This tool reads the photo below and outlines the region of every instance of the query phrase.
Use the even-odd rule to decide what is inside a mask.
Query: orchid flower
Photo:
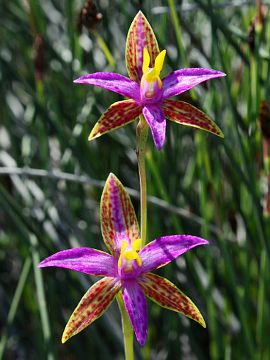
[[[140,232],[135,212],[128,194],[122,184],[114,175],[110,174],[106,182],[101,199],[101,228],[104,241],[111,254],[91,248],[77,248],[61,251],[45,259],[39,264],[39,268],[52,266],[66,268],[87,274],[104,277],[93,285],[85,294],[71,316],[65,328],[62,338],[63,343],[86,327],[103,314],[118,293],[121,292],[124,304],[139,343],[143,346],[146,342],[148,330],[148,321],[146,296],[161,306],[185,315],[205,327],[204,319],[197,308],[190,299],[168,280],[151,272],[154,269],[162,267],[194,247],[209,243],[201,238],[189,235],[176,235],[160,237],[141,248]]]
[[[129,98],[112,104],[99,119],[87,139],[92,140],[110,131],[123,126],[133,121],[142,114],[150,127],[156,148],[159,150],[164,146],[166,127],[166,118],[177,123],[202,129],[222,137],[222,133],[218,126],[204,113],[188,103],[175,100],[168,100],[168,98],[178,95],[209,79],[225,76],[223,72],[204,68],[185,68],[174,71],[162,79],[160,77],[166,53],[166,49],[160,52],[154,32],[143,14],[140,10],[132,22],[128,33],[126,45],[126,65],[130,79],[120,74],[108,72],[100,72],[84,75],[73,82],[78,83],[96,85]]]

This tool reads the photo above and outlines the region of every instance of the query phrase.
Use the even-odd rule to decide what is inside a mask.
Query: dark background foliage
[[[136,210],[139,215],[138,193],[139,189],[135,148],[135,123],[89,143],[86,138],[98,118],[110,104],[122,98],[103,89],[73,84],[72,80],[85,72],[116,71],[125,75],[125,38],[130,24],[138,9],[143,10],[155,31],[161,49],[166,48],[168,52],[164,74],[181,67],[211,67],[228,73],[226,78],[217,79],[197,87],[192,93],[184,94],[181,99],[195,104],[211,116],[224,131],[225,140],[191,128],[168,123],[166,144],[162,152],[157,152],[150,136],[148,140],[147,165],[149,200],[149,240],[164,234],[189,233],[209,239],[211,245],[193,250],[159,272],[177,284],[199,307],[207,322],[206,331],[194,322],[149,302],[149,339],[144,349],[135,346],[137,359],[269,359],[269,232],[269,140],[270,134],[269,87],[270,33],[268,5],[260,2],[195,0],[191,2],[153,1],[99,0],[94,9],[92,2],[44,0],[1,1],[0,14],[0,213],[0,359],[124,359],[119,311],[115,303],[97,322],[62,346],[60,340],[66,321],[84,293],[95,279],[60,269],[39,270],[36,266],[40,260],[61,249],[80,246],[103,248],[99,224],[99,203],[103,182],[111,171],[130,189]]]

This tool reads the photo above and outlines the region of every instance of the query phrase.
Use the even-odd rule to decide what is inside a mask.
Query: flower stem
[[[145,159],[145,154],[146,144],[148,132],[148,126],[142,114],[137,127],[137,154],[140,184],[141,225],[141,233],[142,247],[144,246],[146,241],[147,223],[147,191],[146,182]],[[117,296],[118,305],[120,310],[122,322],[122,330],[124,339],[125,355],[125,360],[134,360],[133,343],[133,330],[127,313],[123,301],[122,297],[119,293]]]
[[[148,126],[145,120],[143,115],[141,115],[137,128],[137,154],[138,164],[140,183],[140,197],[141,219],[140,217],[141,223],[141,233],[142,247],[146,244],[147,231],[147,184],[146,180],[145,161],[146,144],[148,133]]]
[[[131,324],[127,313],[123,302],[122,295],[119,293],[117,296],[117,300],[121,315],[122,323],[122,330],[124,339],[125,359],[126,360],[134,360],[133,341],[133,329]]]
[[[95,30],[94,34],[98,43],[98,44],[107,60],[110,65],[114,68],[115,66],[115,60],[106,43],[100,35]]]
[[[186,52],[184,46],[182,33],[181,29],[180,20],[177,14],[175,3],[175,1],[173,0],[168,0],[168,3],[170,10],[172,18],[173,25],[175,30],[176,38],[182,63],[186,67],[188,67],[188,60]]]

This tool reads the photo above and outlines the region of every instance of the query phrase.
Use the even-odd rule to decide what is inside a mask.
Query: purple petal
[[[173,235],[161,237],[151,242],[142,249],[139,253],[142,263],[141,271],[144,273],[151,271],[154,269],[165,265],[192,248],[201,245],[208,244],[208,241],[198,237],[190,235]]]
[[[139,101],[140,97],[140,85],[135,82],[120,74],[107,72],[96,72],[98,73],[88,74],[83,76],[75,80],[74,79],[74,83],[86,84],[90,84],[98,86],[117,93],[124,96],[134,99],[135,101]]]
[[[164,113],[162,109],[157,105],[148,105],[143,107],[143,114],[151,130],[154,142],[157,149],[159,150],[163,147],[165,139],[166,129],[166,121]]]
[[[201,68],[183,68],[185,69],[180,69],[173,72],[163,79],[162,78],[163,94],[163,98],[167,98],[178,95],[192,88],[202,82],[215,78],[219,77],[226,76],[226,74],[216,70]]]
[[[70,249],[58,252],[42,261],[38,266],[39,268],[46,267],[58,267],[65,268],[88,274],[93,275],[101,275],[114,277],[117,272],[117,264],[116,259],[112,256],[104,252],[95,249],[89,248],[77,248],[73,249]]]
[[[148,331],[148,317],[147,304],[145,296],[143,291],[140,285],[135,281],[129,280],[125,280],[127,281],[122,281],[122,292],[124,303],[136,336],[137,340],[143,347],[147,339]]]

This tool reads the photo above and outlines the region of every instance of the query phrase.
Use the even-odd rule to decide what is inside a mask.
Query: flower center
[[[143,61],[142,69],[143,73],[141,80],[141,96],[142,100],[153,99],[154,97],[157,102],[161,96],[162,82],[160,78],[160,74],[162,70],[165,57],[166,53],[166,50],[164,50],[156,57],[154,67],[152,68],[149,67],[150,63],[150,56],[148,52],[147,48],[144,48]]]
[[[126,272],[129,272],[133,270],[133,260],[137,260],[136,261],[139,267],[143,264],[138,254],[139,249],[140,251],[141,245],[141,239],[137,239],[132,242],[131,246],[129,246],[128,242],[124,240],[122,243],[120,254],[118,262],[118,267]]]

